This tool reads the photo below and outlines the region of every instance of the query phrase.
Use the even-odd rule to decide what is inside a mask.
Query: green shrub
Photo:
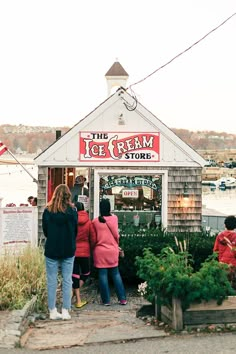
[[[136,283],[140,282],[140,278],[137,274],[137,267],[135,263],[136,256],[143,256],[143,252],[144,248],[150,248],[155,255],[160,254],[163,248],[170,247],[175,251],[179,250],[176,244],[175,237],[181,242],[185,241],[188,253],[190,253],[192,257],[192,266],[195,271],[199,270],[202,263],[211,255],[212,255],[215,236],[211,236],[205,232],[197,233],[177,233],[173,234],[161,229],[155,229],[145,230],[132,226],[128,226],[120,230],[120,244],[125,252],[125,257],[120,260],[120,270],[123,278],[130,282],[134,282]]]
[[[203,300],[209,301],[211,299],[215,299],[219,305],[227,296],[236,294],[230,283],[227,276],[228,269],[228,265],[220,263],[216,260],[217,255],[214,254],[203,262],[199,270],[195,272],[192,266],[193,261],[191,255],[184,250],[175,253],[171,247],[165,247],[159,255],[155,255],[149,248],[144,249],[143,257],[137,256],[136,263],[138,270],[136,274],[147,283],[147,287],[145,297],[152,303],[156,294],[161,304],[171,305],[173,297],[180,299],[182,304],[183,309],[188,308],[191,302],[200,302]]]

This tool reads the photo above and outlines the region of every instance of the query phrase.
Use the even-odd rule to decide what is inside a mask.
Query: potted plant
[[[136,257],[136,265],[138,270],[137,275],[147,283],[146,290],[144,295],[146,299],[153,303],[155,298],[158,299],[158,304],[163,307],[166,307],[172,310],[171,316],[173,321],[173,306],[175,310],[174,316],[182,316],[182,320],[174,319],[176,329],[180,329],[184,324],[183,318],[184,312],[194,303],[208,302],[214,299],[219,306],[223,301],[235,293],[228,278],[228,265],[224,264],[218,262],[216,253],[209,257],[201,265],[199,271],[194,272],[192,265],[192,256],[185,250],[186,248],[181,245],[179,252],[175,252],[171,247],[164,248],[159,255],[154,255],[149,247],[143,250],[143,257]]]

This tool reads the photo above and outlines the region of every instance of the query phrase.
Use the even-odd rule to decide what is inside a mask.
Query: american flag
[[[6,151],[8,150],[6,146],[0,141],[0,156]]]

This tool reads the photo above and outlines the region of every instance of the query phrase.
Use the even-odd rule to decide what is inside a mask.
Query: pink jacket
[[[112,268],[118,266],[118,262],[119,252],[118,248],[119,242],[118,223],[118,219],[116,215],[112,215],[104,217],[107,223],[101,223],[97,218],[92,221],[96,233],[95,237],[92,237],[91,242],[93,253],[94,266],[97,268]]]
[[[220,262],[230,264],[236,267],[236,232],[226,230],[222,232],[216,237],[216,239],[213,250],[214,252],[218,252],[219,256],[218,258]],[[231,241],[229,242],[231,246],[231,247],[229,247],[227,243],[228,243],[227,240]],[[230,248],[233,247],[234,249],[235,247],[235,250]]]

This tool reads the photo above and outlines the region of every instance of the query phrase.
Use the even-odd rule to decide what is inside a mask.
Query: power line
[[[148,78],[155,74],[157,72],[162,69],[168,65],[176,59],[188,51],[203,40],[212,33],[218,29],[222,26],[234,16],[236,15],[236,13],[233,13],[232,15],[223,21],[223,22],[206,34],[201,38],[186,49],[185,50],[181,52],[166,63],[161,66],[157,69],[142,79],[130,85],[127,89],[132,89],[130,88],[144,81]]]

